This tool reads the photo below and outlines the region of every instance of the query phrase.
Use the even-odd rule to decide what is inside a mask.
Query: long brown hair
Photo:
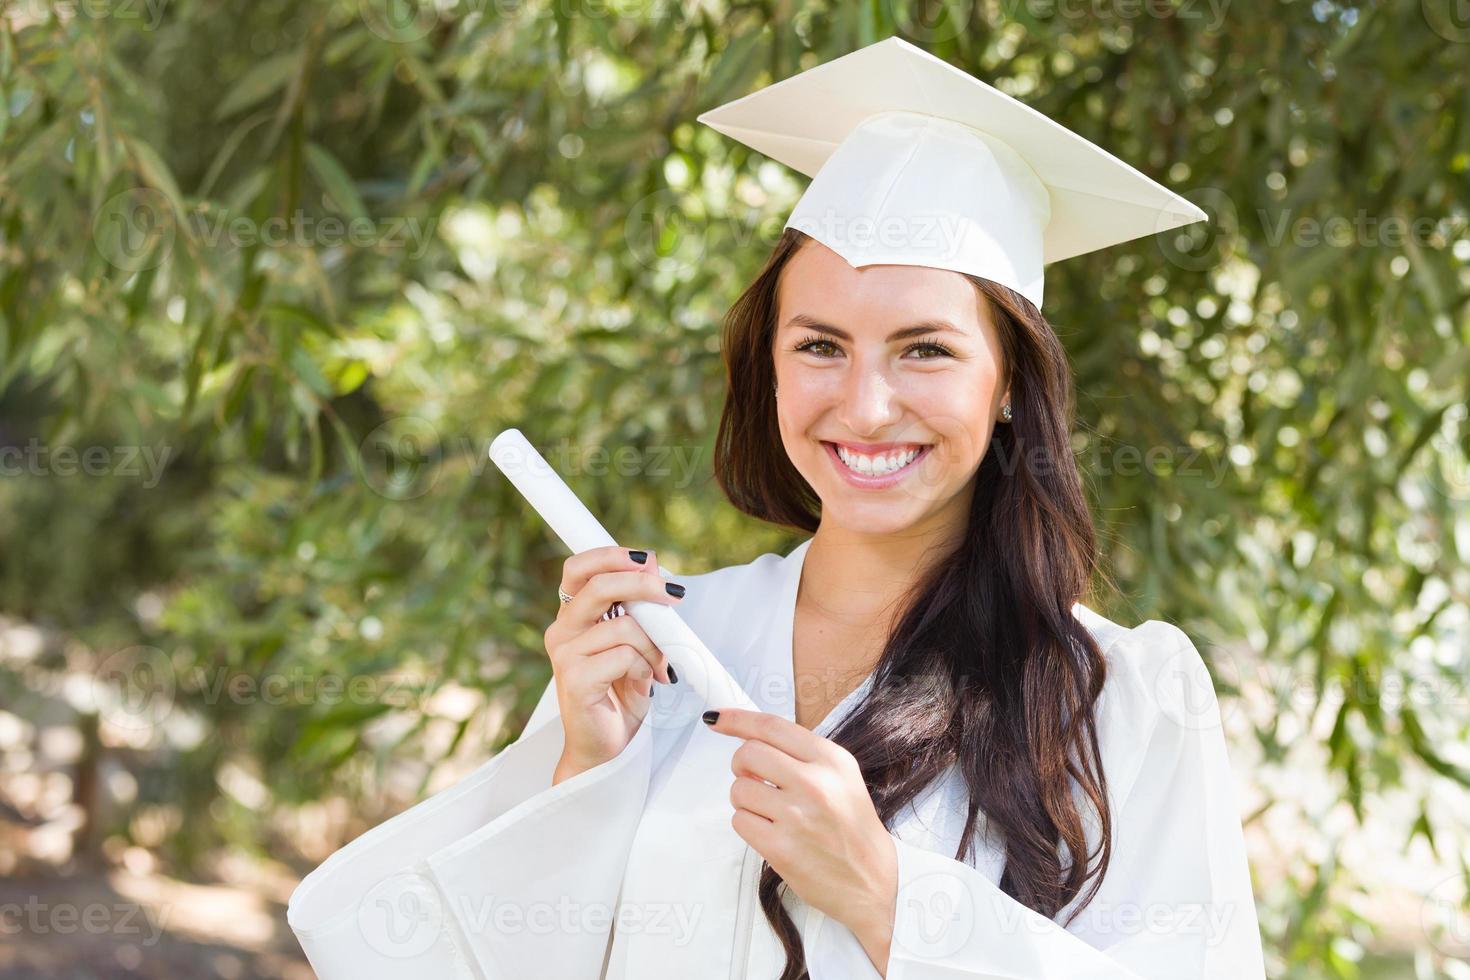
[[[870,689],[829,736],[856,758],[878,814],[886,826],[929,784],[955,766],[969,787],[967,817],[955,859],[973,863],[978,826],[1003,841],[1005,866],[1000,886],[1007,895],[1051,918],[1087,888],[1072,917],[1091,901],[1108,866],[1112,833],[1093,710],[1106,676],[1103,655],[1071,610],[1098,572],[1093,525],[1070,446],[1071,373],[1061,342],[1034,305],[1008,287],[967,275],[991,310],[1000,338],[1014,421],[997,425],[978,471],[966,531],[952,551],[915,581],[878,662]],[[787,228],[761,272],[726,315],[722,340],[729,389],[714,449],[714,474],[734,506],[762,520],[814,533],[820,521],[820,500],[783,451],[772,388],[778,287],[784,267],[809,237]],[[784,881],[764,862],[758,891],[763,912],[786,950],[783,980],[808,977],[798,929],[779,899]],[[1070,787],[1074,779],[1099,820],[1099,846],[1089,854],[1083,818]]]

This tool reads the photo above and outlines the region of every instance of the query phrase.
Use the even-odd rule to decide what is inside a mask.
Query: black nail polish
[[[686,591],[684,586],[676,583],[666,583],[665,588],[667,593],[677,598],[684,598]]]
[[[717,722],[719,715],[719,710],[707,710],[702,715],[703,722],[709,725],[713,725]]]
[[[630,550],[629,555],[632,560],[637,563],[642,564],[646,563],[647,559],[647,552],[642,550]]]
[[[667,672],[671,683],[677,683],[678,680],[676,672],[672,664],[668,664],[667,667]]]

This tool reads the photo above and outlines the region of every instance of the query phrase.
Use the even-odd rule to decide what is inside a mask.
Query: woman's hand
[[[544,643],[552,663],[564,738],[563,752],[553,776],[552,785],[616,757],[632,739],[647,712],[654,678],[666,683],[674,682],[664,655],[631,616],[601,619],[614,602],[646,600],[676,604],[682,597],[683,587],[664,583],[652,552],[635,552],[646,559],[638,564],[627,549],[609,545],[573,555],[565,561],[561,589],[575,598],[561,605],[557,618],[544,633]]]
[[[897,854],[893,839],[877,814],[854,757],[834,742],[776,714],[724,707],[704,715],[714,731],[745,740],[732,757],[733,782],[729,797],[735,809],[731,825],[807,904],[847,926],[860,941],[880,973],[886,973],[897,894]]]

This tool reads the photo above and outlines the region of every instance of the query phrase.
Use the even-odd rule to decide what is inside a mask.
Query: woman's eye
[[[834,355],[822,352],[830,348],[835,350],[835,344],[830,340],[819,338],[810,338],[797,345],[794,350],[798,352],[813,351],[818,357],[829,357]],[[932,352],[932,356],[924,356],[917,358],[922,360],[931,359],[935,356],[953,356],[953,352],[939,342],[917,342],[907,348],[905,354],[920,350]]]
[[[832,342],[827,340],[808,340],[798,345],[795,349],[797,352],[811,350],[818,347],[833,347]],[[825,353],[818,356],[828,356]]]

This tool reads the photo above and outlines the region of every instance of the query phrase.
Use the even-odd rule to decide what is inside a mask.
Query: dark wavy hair
[[[978,471],[967,527],[953,549],[913,583],[876,667],[872,687],[829,736],[856,758],[876,809],[885,826],[930,783],[957,765],[968,787],[967,819],[955,859],[972,863],[978,825],[1002,839],[1006,863],[999,887],[1022,904],[1052,918],[1087,887],[1073,917],[1093,898],[1111,858],[1111,822],[1093,712],[1106,675],[1102,651],[1070,609],[1099,573],[1092,521],[1070,444],[1072,376],[1061,342],[1034,305],[1006,286],[966,274],[989,307],[1001,341],[1005,379],[1010,383],[1013,422],[997,425]],[[757,277],[726,315],[721,343],[729,388],[718,432],[713,467],[722,490],[737,509],[765,521],[814,533],[819,524],[820,500],[783,451],[772,390],[778,288],[784,268],[809,237],[787,228]],[[782,980],[808,978],[799,932],[779,898],[785,883],[763,862],[759,890],[762,910],[786,950]],[[1099,820],[1100,845],[1089,854],[1082,815],[1070,787],[1074,780]]]

